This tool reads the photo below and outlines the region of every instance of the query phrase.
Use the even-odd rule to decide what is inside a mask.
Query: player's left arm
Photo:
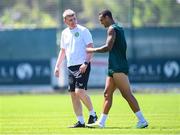
[[[107,52],[111,50],[115,41],[116,35],[116,33],[114,29],[112,29],[114,28],[110,26],[107,32],[107,35],[106,44],[100,47],[96,48],[87,48],[87,50],[86,48],[87,52],[97,52],[102,53]]]

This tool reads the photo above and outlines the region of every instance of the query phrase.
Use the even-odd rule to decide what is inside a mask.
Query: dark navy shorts
[[[109,77],[113,77],[113,74],[116,73],[126,73],[124,74],[128,75],[128,69],[117,69],[119,70],[115,69],[117,70],[109,69],[108,68],[108,73],[107,73]]]
[[[79,69],[81,65],[77,65],[68,67],[68,84],[69,82],[68,88],[69,92],[74,92],[75,90],[75,88],[83,89],[87,90],[87,85],[89,77],[91,67],[90,63],[89,63],[85,73],[81,74],[83,73],[80,73]]]

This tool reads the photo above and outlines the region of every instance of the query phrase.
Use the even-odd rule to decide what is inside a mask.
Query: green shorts
[[[120,70],[118,70],[108,69],[108,75],[109,77],[113,77],[113,74],[116,73],[126,73],[124,74],[128,75],[128,69]]]

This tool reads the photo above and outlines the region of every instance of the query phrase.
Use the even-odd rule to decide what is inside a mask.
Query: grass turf
[[[180,134],[180,94],[172,94],[168,93],[162,94],[135,94],[136,97],[143,112],[149,123],[149,127],[145,129],[136,129],[135,127],[137,120],[135,116],[130,109],[126,101],[122,98],[120,94],[116,92],[114,95],[113,104],[108,117],[105,129],[91,129],[87,128],[77,129],[71,129],[67,127],[75,123],[76,119],[72,109],[72,106],[70,97],[68,94],[42,95],[0,95],[0,135],[7,134],[92,134],[156,134]],[[101,94],[96,94],[90,93],[91,98],[95,109],[99,117],[102,108],[103,96],[101,91]],[[87,121],[88,117],[88,113],[87,109],[83,106],[85,119]]]

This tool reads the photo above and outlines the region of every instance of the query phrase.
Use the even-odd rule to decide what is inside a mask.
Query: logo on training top
[[[18,65],[16,72],[17,72],[17,77],[22,80],[27,80],[31,78],[33,74],[33,70],[31,65],[27,63],[23,63],[23,64]]]
[[[178,63],[175,61],[169,61],[165,64],[164,68],[164,72],[165,74],[168,78],[173,77],[177,77],[178,76],[180,72],[180,68]]]
[[[79,37],[79,32],[76,32],[75,35],[75,37]]]

